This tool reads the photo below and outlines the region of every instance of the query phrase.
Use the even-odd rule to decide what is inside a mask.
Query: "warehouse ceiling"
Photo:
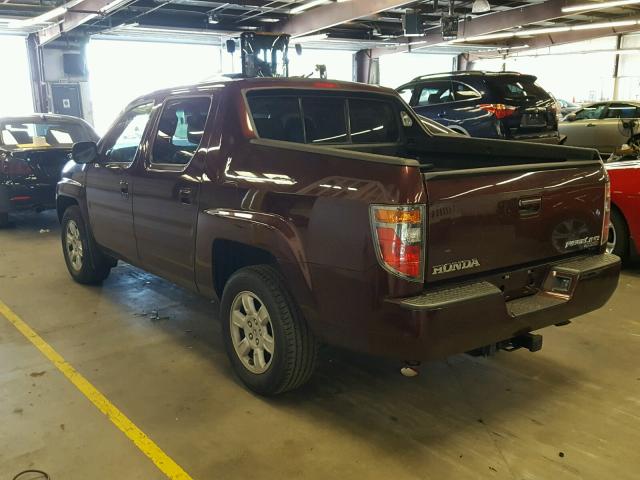
[[[396,1],[392,0],[235,0],[226,2],[203,0],[73,0],[67,3],[56,0],[0,0],[0,31],[11,33],[37,33],[42,44],[65,35],[106,35],[145,38],[169,39],[176,41],[200,40],[214,43],[244,31],[280,31],[293,34],[310,46],[351,50],[370,49],[377,55],[406,51],[434,51],[462,53],[472,51],[500,51],[504,49],[538,48],[550,45],[640,30],[640,1],[623,0],[618,2],[579,0],[488,0],[489,12],[474,13],[485,0]],[[442,38],[442,17],[451,14],[458,18],[457,38]],[[418,14],[420,35],[407,36],[403,27],[403,16],[412,12]]]

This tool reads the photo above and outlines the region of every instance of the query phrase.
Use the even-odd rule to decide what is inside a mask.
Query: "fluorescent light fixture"
[[[322,41],[328,39],[328,35],[324,33],[320,34],[317,34],[305,36],[297,37],[295,37],[291,40],[294,40],[296,44],[297,43],[313,42]]]
[[[636,4],[640,3],[640,0],[616,0],[614,1],[596,2],[577,5],[565,7],[562,8],[562,12],[567,13],[583,11],[603,9],[624,6],[629,5]]]
[[[526,29],[510,32],[502,32],[493,34],[483,35],[466,38],[460,38],[451,42],[454,43],[468,42],[490,40],[505,39],[509,38],[531,36],[574,31],[579,31],[596,29],[622,27],[636,25],[640,25],[640,20],[623,20],[621,21],[591,23],[579,25],[530,29]]]
[[[291,14],[297,14],[317,6],[325,4],[330,3],[329,0],[311,0],[310,2],[297,6],[289,10],[290,15]]]
[[[109,3],[101,8],[99,10],[100,13],[106,13],[118,8],[123,4],[127,2],[129,0],[114,0]]]
[[[265,23],[276,23],[280,21],[280,19],[271,17],[258,17],[258,20]]]
[[[63,15],[68,11],[67,7],[61,6],[53,9],[38,16],[23,20],[19,20],[13,21],[8,24],[8,28],[14,29],[21,28],[29,27],[49,22],[54,19]]]

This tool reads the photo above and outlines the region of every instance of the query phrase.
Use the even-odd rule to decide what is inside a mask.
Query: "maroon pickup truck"
[[[593,150],[468,138],[452,134],[419,118],[393,90],[359,84],[299,79],[242,79],[167,90],[139,98],[128,106],[99,143],[77,143],[58,187],[57,207],[62,226],[62,245],[69,273],[79,283],[100,283],[120,259],[212,298],[219,298],[224,339],[232,366],[245,385],[262,394],[275,394],[298,387],[312,375],[319,343],[326,343],[410,362],[435,359],[458,353],[522,347],[537,350],[540,337],[530,332],[558,324],[603,306],[617,287],[620,259],[605,252],[609,219],[609,180],[597,153]]]

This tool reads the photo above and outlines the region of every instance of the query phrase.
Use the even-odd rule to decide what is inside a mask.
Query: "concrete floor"
[[[225,356],[213,304],[127,265],[119,265],[101,288],[84,287],[70,281],[61,254],[57,221],[52,213],[21,216],[14,228],[0,231],[0,299],[16,312],[195,479],[473,479],[639,479],[640,473],[640,268],[627,268],[613,300],[603,309],[583,317],[568,327],[546,329],[544,350],[535,354],[520,351],[483,360],[462,355],[425,366],[417,379],[401,378],[394,363],[327,348],[315,378],[304,389],[269,401],[250,394],[235,380]],[[157,468],[10,324],[0,316],[0,479],[9,478],[26,467],[45,470],[56,480],[164,478]]]

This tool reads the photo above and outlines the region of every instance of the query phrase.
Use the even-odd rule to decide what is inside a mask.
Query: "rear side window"
[[[472,100],[479,99],[481,96],[476,90],[469,86],[463,83],[459,82],[453,82],[452,84],[453,94],[456,101]]]
[[[399,137],[399,126],[392,105],[387,102],[358,99],[349,99],[349,114],[351,129],[351,135],[352,143],[392,143],[397,141]]]
[[[506,99],[525,99],[529,98],[536,99],[545,99],[550,98],[549,94],[541,87],[536,83],[533,77],[499,77],[493,78],[488,81],[497,95]]]
[[[304,121],[307,143],[347,143],[348,137],[345,113],[345,99],[340,98],[312,97],[302,99],[302,107],[304,114]]]
[[[451,82],[439,82],[437,83],[429,84],[422,87],[418,98],[417,105],[422,106],[445,103],[455,101],[451,89]]]
[[[299,101],[297,97],[253,96],[248,99],[249,105],[255,125],[261,137],[276,140],[295,142],[300,143],[304,143],[304,133],[300,110]]]
[[[619,118],[626,119],[639,118],[638,114],[640,109],[632,105],[626,104],[621,104],[618,103],[609,105],[605,118]]]

